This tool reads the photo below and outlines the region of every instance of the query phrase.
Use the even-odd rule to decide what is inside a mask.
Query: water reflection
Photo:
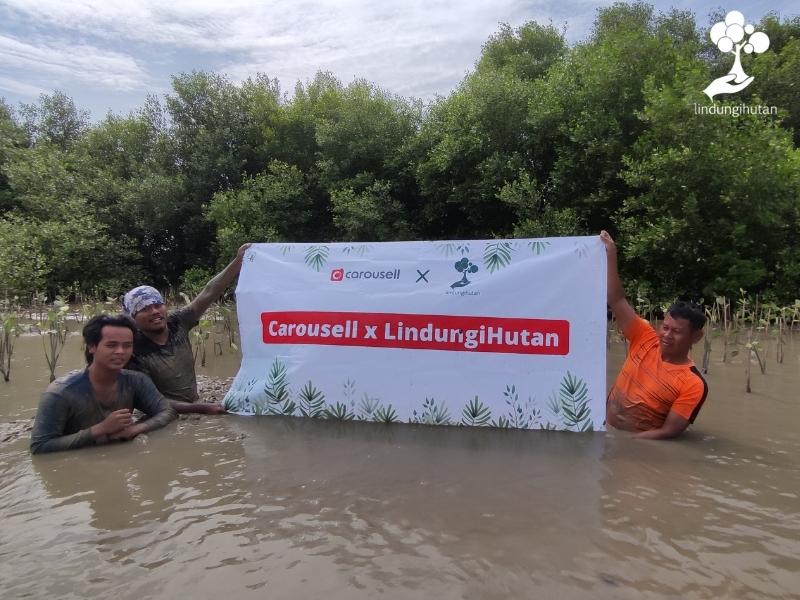
[[[245,434],[244,445],[249,482],[258,506],[258,530],[274,532],[271,539],[285,539],[304,561],[301,570],[312,576],[314,565],[323,562],[336,568],[339,579],[356,582],[369,589],[415,589],[435,581],[447,588],[470,582],[478,597],[492,597],[496,592],[498,569],[517,582],[512,587],[520,591],[550,571],[569,563],[582,533],[600,526],[599,462],[603,451],[603,435],[578,436],[560,433],[435,428],[422,426],[319,422],[288,419],[239,419],[235,425]],[[567,520],[552,519],[555,513],[570,514]]]

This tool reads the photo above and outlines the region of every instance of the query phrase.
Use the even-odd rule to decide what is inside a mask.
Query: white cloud
[[[32,98],[38,97],[40,94],[47,93],[49,90],[12,78],[0,76],[0,90]]]
[[[310,80],[318,70],[331,71],[346,84],[354,78],[365,78],[394,93],[428,99],[438,94],[447,95],[472,67],[487,39],[503,21],[515,27],[529,20],[567,26],[567,37],[572,43],[588,35],[598,7],[611,4],[613,0],[341,0],[74,0],[0,0],[0,64],[10,69],[18,84],[64,89],[101,98],[107,91],[116,90],[115,105],[136,103],[131,90],[161,91],[169,86],[166,75],[199,69],[227,73],[237,81],[261,71],[280,80],[283,88],[290,92],[297,80]],[[688,0],[654,1],[658,10],[691,4]],[[773,9],[780,10],[784,0],[774,0]],[[745,1],[739,9],[749,10]]]
[[[85,44],[70,44],[62,42],[58,45],[41,43],[36,45],[20,41],[12,37],[0,35],[0,62],[10,68],[27,72],[41,77],[48,76],[51,87],[54,79],[59,83],[76,79],[87,83],[122,91],[128,91],[144,87],[147,80],[147,74],[132,57],[108,50]]]

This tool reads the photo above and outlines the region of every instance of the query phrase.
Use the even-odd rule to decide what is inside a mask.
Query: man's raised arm
[[[616,244],[607,231],[603,230],[600,234],[600,238],[606,247],[607,257],[607,302],[616,320],[619,330],[624,333],[629,325],[637,318],[636,313],[625,297],[623,286],[618,273],[617,260],[617,251]]]
[[[189,305],[198,321],[212,303],[220,298],[225,291],[236,278],[240,271],[242,265],[244,253],[252,244],[246,243],[239,248],[235,257],[224,269],[212,278],[198,295]]]

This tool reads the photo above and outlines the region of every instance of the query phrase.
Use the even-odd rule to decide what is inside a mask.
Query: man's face
[[[101,339],[97,345],[89,345],[88,350],[93,356],[93,363],[111,370],[120,370],[125,366],[131,357],[133,350],[133,332],[130,328],[110,325],[104,325],[101,330]]]
[[[166,329],[167,325],[167,312],[165,304],[152,304],[134,314],[134,320],[140,330],[144,332],[156,333],[160,333]]]
[[[683,318],[674,318],[669,314],[667,314],[658,333],[660,341],[661,354],[663,359],[667,361],[682,361],[686,359],[693,344],[700,340],[703,334],[703,330],[693,330],[689,321]]]

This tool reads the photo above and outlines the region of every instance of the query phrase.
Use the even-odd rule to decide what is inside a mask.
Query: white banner
[[[333,419],[587,431],[604,429],[606,350],[606,262],[604,245],[595,237],[475,241],[301,244],[254,244],[246,254],[236,292],[243,358],[241,368],[225,400],[228,410],[239,414],[289,415]]]

